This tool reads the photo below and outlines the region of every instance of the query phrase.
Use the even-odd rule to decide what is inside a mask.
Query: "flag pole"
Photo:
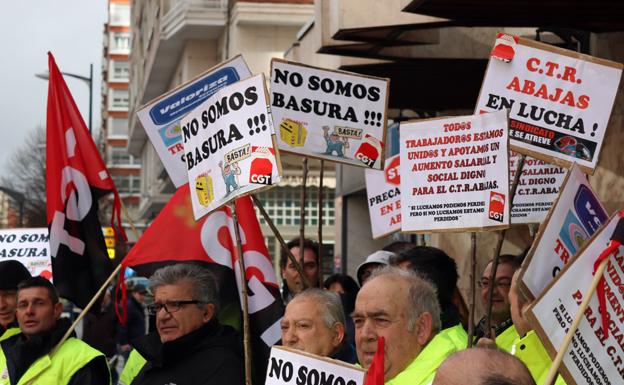
[[[109,276],[78,316],[63,336],[50,353],[50,356],[54,355],[65,341],[69,338],[79,323],[86,315],[97,301],[98,299],[112,281],[119,273],[122,267],[120,262]],[[125,216],[133,232],[133,234],[138,240],[139,234],[121,199],[120,201],[123,215]]]
[[[323,287],[323,238],[322,234],[323,220],[323,190],[324,168],[324,161],[322,158],[320,161],[320,173],[319,177],[318,198],[318,243],[318,267],[319,271],[318,278],[319,280],[318,285],[319,289]]]
[[[248,295],[246,273],[239,227],[236,205],[234,201],[230,205],[234,226],[237,245],[237,258],[240,269],[241,286],[243,315],[243,333],[245,368],[245,381],[246,385],[251,385],[251,362],[250,339],[249,310],[248,312]]]
[[[301,188],[300,213],[299,244],[299,257],[301,265],[305,264],[304,263],[304,251],[305,229],[305,213],[306,193],[306,189],[308,170],[308,161],[307,157],[303,157],[302,164],[303,178]],[[304,290],[312,284],[306,280],[302,280],[303,287],[302,290]]]
[[[476,281],[475,283],[476,275],[476,233],[472,231],[471,236],[471,268],[469,274],[470,285],[469,308],[468,331],[468,348],[471,348],[473,345],[475,327],[474,324],[475,311],[476,291]]]
[[[494,254],[490,276],[487,300],[487,307],[485,329],[486,334],[491,332],[491,323],[492,307],[493,293],[495,285],[496,273],[498,266],[500,254],[507,230],[505,229],[500,231]],[[519,154],[518,166],[514,176],[514,179],[510,188],[509,198],[510,206],[510,216],[513,206],[513,202],[520,177],[523,171],[525,158],[525,154]]]
[[[259,210],[261,214],[271,229],[281,245],[282,249],[286,251],[286,255],[293,264],[298,273],[302,278],[302,279],[309,288],[310,285],[307,278],[303,273],[302,267],[290,250],[287,246],[286,243],[273,222],[269,215],[268,215],[261,202],[255,195],[251,194],[252,199]]]

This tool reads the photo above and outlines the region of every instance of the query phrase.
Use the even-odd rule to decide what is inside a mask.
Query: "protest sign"
[[[243,79],[250,77],[251,73],[241,55],[237,56],[206,71],[195,78],[151,101],[138,109],[137,115],[174,185],[179,187],[188,181],[186,172],[180,121],[182,117],[191,111],[222,88]]]
[[[568,348],[565,352],[560,371],[568,385],[620,384],[624,382],[624,301],[621,288],[624,277],[624,248],[620,247],[615,256],[610,258],[604,275],[606,300],[609,317],[608,336],[604,333],[597,295],[594,293]],[[542,294],[527,311],[527,317],[549,353],[554,359],[565,337],[593,279],[594,264],[597,258],[607,246],[619,219],[619,215],[613,215],[602,228],[598,230],[554,280],[547,287]]]
[[[387,110],[389,90],[389,79],[372,77],[346,72],[327,70],[278,59],[271,59],[271,112],[279,131],[278,142],[280,150],[297,154],[358,166],[382,170],[384,161],[384,144],[387,126]]]
[[[507,228],[509,224],[509,178],[507,112],[499,111],[493,113],[409,122],[400,126],[400,173],[411,177],[401,179],[401,210],[402,232],[465,231],[479,231],[484,229]]]
[[[366,372],[362,369],[344,362],[315,355],[301,351],[279,346],[273,346],[272,348],[267,370],[267,375],[265,385],[299,385],[303,384],[316,385],[363,385]]]
[[[559,163],[568,167],[574,162],[578,162],[584,172],[592,173],[596,166],[622,72],[622,64],[600,59],[514,36],[499,34],[487,68],[477,105],[476,111],[491,111],[508,108],[510,118],[509,129],[510,145],[513,150],[553,163]]]
[[[49,234],[47,228],[19,228],[21,229],[0,230],[0,261],[13,260],[17,260],[25,266],[33,276],[42,276],[48,279],[52,279],[52,271],[49,246]]]
[[[275,149],[275,139],[271,116],[269,112],[264,75],[261,74],[238,82],[219,91],[182,119],[181,124],[183,135],[185,161],[191,188],[191,198],[195,220],[237,197],[278,183],[281,175],[281,164],[279,160],[279,154]]]
[[[559,191],[567,173],[567,169],[527,156],[524,162],[522,173],[519,179],[511,210],[511,224],[517,224],[542,223],[558,195]],[[519,157],[517,153],[510,151],[510,179],[513,180],[518,166],[518,161]]]
[[[368,200],[368,205],[373,238],[377,239],[397,231],[401,230],[400,193],[400,154],[387,159],[383,171],[377,170],[367,169],[365,173],[365,178]]]
[[[521,289],[530,299],[536,298],[571,258],[608,217],[607,213],[588,182],[586,177],[577,165],[573,165],[566,177],[558,197],[535,238],[534,244],[527,255],[522,267],[519,280]]]

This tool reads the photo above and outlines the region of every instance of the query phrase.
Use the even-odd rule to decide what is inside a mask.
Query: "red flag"
[[[221,313],[231,313],[234,304],[236,311],[240,315],[240,291],[241,286],[234,225],[229,206],[215,211],[196,222],[193,218],[189,187],[187,183],[179,188],[122,262],[124,267],[131,267],[140,274],[148,277],[157,269],[166,265],[182,262],[189,262],[201,264],[211,270],[217,278],[220,290]],[[250,319],[251,339],[256,378],[263,383],[271,346],[278,342],[281,336],[280,323],[284,310],[280,296],[277,278],[250,197],[236,199],[236,207],[246,272],[246,283],[249,290],[248,304]]]
[[[50,232],[49,240],[54,280],[61,296],[70,300],[80,307],[84,307],[112,272],[112,264],[107,254],[100,223],[97,216],[98,208],[98,199],[107,193],[115,192],[113,218],[117,218],[118,228],[125,239],[119,218],[120,200],[116,189],[63,78],[50,52],[49,57],[49,82],[47,112],[46,151],[46,174],[47,220]]]
[[[377,349],[374,356],[373,360],[370,366],[367,371],[364,383],[364,385],[384,385],[384,348],[385,342],[384,337],[379,336],[377,342]]]

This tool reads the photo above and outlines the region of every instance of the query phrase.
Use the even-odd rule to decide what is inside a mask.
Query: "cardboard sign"
[[[289,385],[312,384],[351,385],[363,385],[366,372],[360,368],[340,361],[318,356],[300,351],[280,346],[272,346],[267,370],[266,385]]]
[[[400,125],[400,175],[410,175],[401,179],[401,209],[402,231],[407,232],[462,231],[479,231],[485,229],[509,227],[509,180],[507,111],[499,111],[494,113],[410,122]]]
[[[0,230],[0,261],[13,260],[17,260],[25,266],[33,276],[42,276],[50,280],[52,279],[52,273],[51,260],[49,246],[49,234],[47,228],[19,228],[21,229]]]
[[[560,371],[568,385],[624,384],[624,297],[621,289],[624,278],[624,248],[620,247],[615,257],[611,256],[605,271],[607,309],[610,316],[608,338],[603,332],[598,299],[595,292],[592,298],[582,320],[563,359]],[[527,314],[530,322],[536,331],[550,355],[554,358],[578,310],[593,277],[592,272],[596,258],[607,246],[619,219],[617,213],[602,227],[570,262],[529,309]]]
[[[332,71],[277,59],[271,59],[271,109],[278,132],[278,142],[280,150],[297,154],[358,166],[382,170],[384,161],[384,144],[387,126],[387,110],[389,90],[389,79],[370,77],[346,72]]]
[[[400,172],[400,154],[387,159],[385,163],[385,167],[383,171],[373,170],[366,170],[365,177],[368,200],[368,205],[373,238],[380,238],[400,230],[401,229]]]
[[[608,216],[603,206],[589,184],[586,177],[577,165],[573,165],[565,179],[559,195],[554,205],[540,229],[530,250],[523,264],[520,275],[521,288],[530,299],[536,298],[569,261],[590,237],[604,222]]]
[[[197,77],[151,101],[138,109],[137,115],[174,185],[178,187],[188,182],[184,156],[181,126],[181,118],[224,87],[251,76],[250,71],[241,55],[237,56],[206,71]]]
[[[511,216],[511,224],[543,223],[549,211],[557,197],[563,182],[567,173],[567,169],[527,156],[525,159],[522,174],[520,177],[513,201]],[[510,181],[513,181],[518,165],[518,161],[519,157],[517,153],[510,151]]]
[[[622,64],[600,59],[529,40],[513,37],[517,44],[499,38],[496,47],[511,48],[512,54],[496,54],[490,59],[477,104],[477,111],[493,111],[508,108],[510,120],[509,134],[511,149],[553,163],[557,160],[568,168],[573,162],[579,163],[584,172],[592,173],[596,166],[622,72]]]
[[[191,198],[195,220],[239,196],[277,184],[281,175],[281,164],[275,148],[272,120],[267,105],[268,101],[263,74],[238,82],[219,91],[182,119],[181,124],[183,136],[185,162],[191,189]]]

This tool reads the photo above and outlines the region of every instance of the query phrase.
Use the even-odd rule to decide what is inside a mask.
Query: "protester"
[[[355,328],[352,320],[350,316],[354,309],[356,296],[359,290],[359,286],[352,277],[346,274],[333,274],[325,280],[324,287],[329,290],[338,293],[342,302],[346,320],[346,340],[353,346],[355,346]]]
[[[0,341],[8,338],[20,332],[15,316],[17,300],[17,287],[20,282],[31,277],[29,272],[24,265],[17,261],[13,260],[9,260],[0,262]]]
[[[124,325],[118,325],[117,330],[117,342],[120,352],[126,361],[131,349],[130,341],[145,335],[147,331],[146,328],[146,318],[144,310],[145,297],[147,290],[143,284],[137,283],[129,289],[130,295],[127,302],[127,318]]]
[[[83,335],[82,340],[105,355],[108,361],[111,372],[112,383],[116,384],[118,376],[116,368],[121,357],[117,353],[116,337],[117,323],[117,319],[112,300],[112,287],[109,287],[105,292],[100,305],[100,313],[95,313],[91,312],[86,314],[83,320]]]
[[[389,265],[389,259],[393,257],[397,254],[391,252],[382,250],[378,250],[366,257],[365,261],[359,265],[356,271],[357,280],[361,287],[369,279],[373,271],[381,267]]]
[[[303,261],[299,251],[300,243],[300,239],[296,238],[287,243],[287,247],[300,264],[310,287],[319,287],[319,265],[318,244],[310,239],[304,239],[303,248],[304,248]],[[302,291],[304,287],[303,281],[294,264],[290,259],[286,250],[282,250],[280,258],[280,269],[283,282],[282,295],[285,305],[291,300],[293,296]]]
[[[63,342],[55,353],[51,354],[52,349],[58,344],[71,325],[67,318],[60,318],[63,308],[55,288],[46,278],[35,277],[22,281],[18,286],[17,317],[22,333],[0,342],[2,350],[0,357],[0,372],[4,376],[0,380],[7,379],[9,384],[37,384],[74,385],[78,384],[109,385],[111,380],[106,360],[103,354],[82,341],[71,336]]]
[[[438,367],[446,357],[458,349],[452,338],[446,332],[440,332],[440,310],[433,285],[412,272],[394,267],[384,267],[373,272],[371,277],[363,286],[358,294],[353,319],[356,326],[356,350],[360,364],[366,369],[371,365],[377,348],[378,337],[385,337],[384,375],[385,384],[396,385],[411,385],[430,384]]]
[[[496,344],[503,350],[508,351],[514,340],[518,337],[511,318],[509,299],[508,298],[512,277],[514,273],[520,266],[520,259],[512,255],[507,254],[499,255],[499,262],[496,272],[496,276],[492,298],[492,305],[491,324],[496,340]],[[490,261],[483,272],[481,280],[478,282],[481,290],[481,298],[484,309],[487,309],[488,303],[488,293],[490,285],[490,278],[493,262]],[[486,330],[486,317],[483,317],[476,326],[475,333],[476,340],[482,337],[488,337],[492,335],[491,331]]]
[[[434,379],[433,385],[536,385],[526,367],[520,360],[505,352],[495,349],[473,348],[457,352],[448,357],[440,366]]]
[[[349,344],[345,338],[345,317],[339,296],[335,293],[315,288],[311,288],[303,291],[294,297],[287,306],[281,324],[282,345],[318,355],[337,359],[349,363],[355,363],[357,359],[353,345]]]
[[[524,314],[530,304],[518,288],[518,280],[520,271],[516,271],[513,275],[509,298],[513,323],[519,337],[515,339],[509,352],[521,360],[527,367],[536,383],[542,385],[545,380],[552,363],[551,359],[536,333],[529,324]],[[559,375],[554,385],[565,385],[564,381]]]
[[[458,278],[457,269],[455,261],[440,249],[428,246],[415,246],[408,249],[404,249],[399,255],[391,259],[391,264],[402,268],[411,269],[434,284],[436,288],[437,296],[441,309],[441,320],[443,329],[459,326],[463,330],[458,309],[453,303],[453,297],[455,292]],[[463,339],[465,347],[467,343],[467,334]]]
[[[131,342],[134,348],[120,378],[120,384],[130,385],[157,384],[243,384],[245,372],[241,342],[238,334],[233,328],[220,324],[215,315],[219,307],[217,287],[214,276],[207,270],[197,265],[189,264],[177,264],[158,269],[150,279],[150,286],[155,301],[147,309],[156,316],[156,331]]]

